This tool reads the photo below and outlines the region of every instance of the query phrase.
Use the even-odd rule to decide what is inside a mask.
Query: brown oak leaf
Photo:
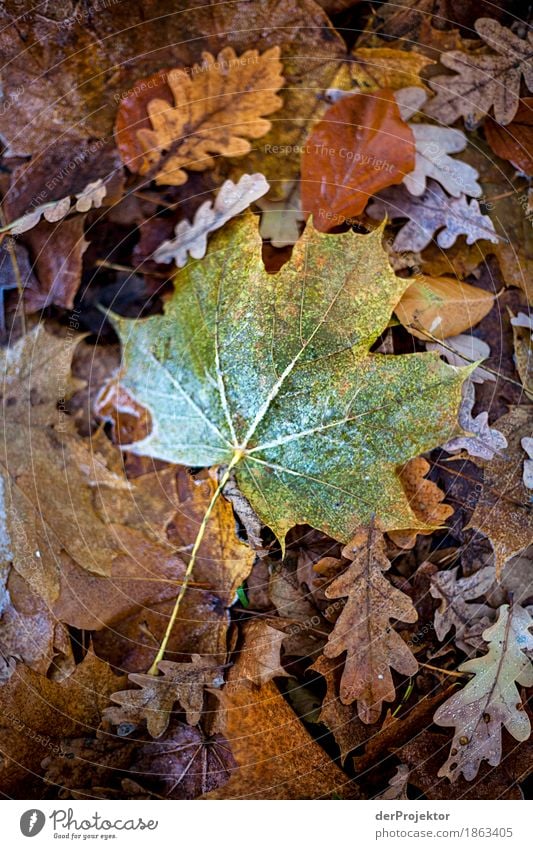
[[[407,462],[398,474],[412,509],[418,518],[434,528],[444,523],[454,512],[453,507],[442,503],[446,494],[432,481],[425,478],[430,469],[430,464],[422,457],[417,457]],[[425,535],[432,533],[432,530],[417,530],[390,531],[389,536],[395,544],[402,548],[407,549],[413,548],[418,534]]]

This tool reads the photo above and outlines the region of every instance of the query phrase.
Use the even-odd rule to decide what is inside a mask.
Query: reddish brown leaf
[[[306,144],[302,159],[302,205],[305,212],[312,213],[315,227],[324,233],[341,224],[349,217],[361,214],[371,196],[387,186],[401,183],[405,175],[415,168],[415,146],[412,131],[402,119],[392,91],[387,88],[369,93],[357,94],[343,98],[331,107],[315,128]]]
[[[509,161],[519,170],[529,176],[533,176],[533,97],[528,97],[521,100],[518,110],[512,122],[504,126],[498,123],[492,118],[488,119],[484,126],[486,138],[493,151],[500,157]]]

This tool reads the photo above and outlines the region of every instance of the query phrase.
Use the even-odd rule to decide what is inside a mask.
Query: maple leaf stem
[[[221,478],[206,510],[201,523],[191,552],[191,556],[184,575],[182,585],[176,601],[164,635],[155,658],[148,671],[150,675],[158,676],[158,664],[163,658],[179,612],[180,606],[189,584],[193,571],[197,555],[201,545],[213,510],[225,485],[228,481],[233,469],[242,458],[245,451],[238,448],[235,453]]]

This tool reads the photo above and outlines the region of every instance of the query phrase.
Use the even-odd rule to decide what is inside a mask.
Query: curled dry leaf
[[[482,411],[473,418],[472,413],[475,402],[475,391],[473,379],[468,378],[463,385],[463,397],[458,416],[459,423],[466,434],[458,436],[447,442],[442,446],[444,450],[452,454],[465,449],[472,456],[487,460],[492,460],[495,454],[502,454],[507,446],[507,438],[495,428],[491,428],[488,423],[488,412]]]
[[[129,674],[129,681],[140,686],[138,690],[121,690],[112,694],[111,699],[119,705],[106,708],[104,718],[115,726],[128,725],[136,726],[146,721],[147,731],[155,738],[161,737],[169,726],[174,704],[178,702],[184,711],[189,725],[195,725],[199,722],[203,706],[205,687],[221,687],[223,679],[220,669],[212,659],[193,654],[190,663],[178,663],[171,661],[161,661],[158,666],[162,676],[133,673]]]
[[[453,124],[459,117],[464,116],[466,126],[472,130],[489,112],[494,106],[494,117],[499,124],[509,124],[515,115],[519,105],[520,84],[522,76],[529,90],[533,90],[533,67],[531,60],[533,33],[528,32],[526,39],[521,39],[510,30],[491,18],[479,18],[474,25],[481,38],[499,55],[485,53],[473,55],[458,51],[452,51],[441,56],[440,61],[447,67],[457,72],[456,76],[442,75],[431,78],[430,84],[436,95],[427,105],[425,110],[428,115],[446,124]]]
[[[383,701],[394,701],[395,690],[390,667],[405,675],[414,675],[419,667],[414,655],[390,624],[391,619],[412,623],[417,620],[417,613],[410,599],[390,584],[383,575],[391,566],[386,556],[383,536],[373,528],[358,532],[354,538],[343,550],[343,556],[352,561],[344,573],[333,581],[325,592],[328,598],[348,597],[324,650],[325,657],[333,658],[347,652],[340,688],[340,699],[345,705],[357,700],[359,716],[364,723],[372,723],[379,719]]]
[[[500,157],[510,161],[516,169],[529,177],[533,176],[533,97],[520,99],[520,104],[512,122],[503,126],[491,118],[486,121],[484,127],[485,136],[492,150]]]
[[[283,641],[286,635],[263,620],[247,622],[244,626],[244,643],[241,649],[240,669],[242,678],[250,681],[259,686],[265,684],[273,678],[288,675],[281,665],[280,654]]]
[[[362,213],[370,197],[384,187],[403,182],[404,175],[413,169],[415,162],[413,133],[402,119],[391,89],[382,89],[371,93],[351,95],[343,98],[329,108],[322,119],[315,127],[305,146],[302,158],[302,206],[305,213],[312,213],[314,226],[323,233],[343,223],[348,218]]]
[[[446,494],[432,481],[425,478],[430,470],[430,464],[422,457],[417,457],[409,461],[401,470],[399,474],[405,492],[414,513],[420,521],[432,528],[432,530],[411,530],[389,532],[389,536],[395,544],[402,548],[407,549],[413,548],[416,542],[417,534],[429,534],[437,527],[441,526],[454,512],[453,507],[442,503]]]
[[[530,544],[533,539],[533,514],[530,508],[530,493],[524,485],[522,477],[524,456],[521,444],[522,437],[531,435],[531,419],[528,407],[513,407],[510,412],[502,417],[494,424],[507,440],[509,446],[503,455],[497,455],[489,461],[479,459],[478,464],[484,468],[483,488],[468,526],[476,529],[489,538],[495,553],[496,568],[499,576],[506,561],[518,554]]]
[[[165,81],[173,95],[174,104],[162,99],[153,99],[146,105],[152,127],[137,129],[137,139],[142,151],[142,158],[132,154],[128,110],[119,108],[115,132],[119,151],[131,170],[145,174],[154,174],[157,184],[180,186],[187,181],[186,169],[200,171],[215,167],[214,155],[242,156],[251,150],[249,139],[259,138],[267,133],[271,126],[271,122],[262,116],[268,115],[280,108],[282,100],[276,93],[284,82],[279,47],[273,47],[261,54],[256,50],[247,51],[239,57],[231,47],[226,47],[215,57],[205,51],[202,56],[202,63],[193,66],[190,72],[177,68],[167,71]]]
[[[380,799],[387,800],[402,799],[408,799],[407,791],[407,787],[409,780],[409,767],[404,764],[400,764],[396,769],[396,773],[390,778],[388,787],[375,798]]]
[[[405,292],[395,310],[396,316],[411,334],[425,341],[432,338],[443,339],[460,334],[477,324],[489,313],[494,303],[494,297],[490,292],[448,277],[433,278],[420,274]]]
[[[210,233],[220,228],[228,221],[244,211],[248,206],[269,191],[269,185],[262,174],[245,175],[236,183],[230,180],[225,181],[220,188],[215,201],[205,201],[197,210],[192,223],[186,220],[178,222],[175,229],[175,238],[164,242],[154,251],[153,258],[156,262],[165,263],[174,262],[177,267],[182,267],[187,263],[189,255],[195,259],[202,259],[207,249],[207,238]]]
[[[366,210],[370,217],[380,221],[386,215],[392,220],[406,218],[410,220],[399,231],[393,243],[393,249],[398,252],[413,251],[421,251],[429,245],[437,232],[436,241],[440,248],[449,248],[454,245],[458,236],[465,235],[468,246],[481,239],[496,243],[500,241],[490,217],[481,213],[479,203],[474,199],[468,201],[465,195],[455,198],[448,197],[442,188],[433,180],[429,180],[424,194],[416,198],[411,195],[404,186],[387,188],[373,199]]]
[[[40,205],[30,212],[11,222],[0,229],[0,233],[7,232],[14,236],[24,233],[36,226],[42,218],[51,223],[55,223],[61,220],[70,212],[76,212],[84,213],[93,208],[100,208],[107,193],[107,187],[103,179],[99,178],[98,180],[90,182],[81,192],[75,195],[75,200],[71,203],[70,195],[60,199]]]
[[[374,513],[385,529],[419,527],[391,465],[401,463],[450,437],[456,430],[456,415],[464,373],[448,367],[434,354],[391,357],[368,354],[368,349],[390,319],[390,314],[409,282],[396,277],[389,268],[378,231],[369,236],[325,236],[309,227],[293,251],[291,261],[276,275],[267,275],[260,260],[261,243],[252,215],[236,220],[214,237],[207,259],[182,270],[174,295],[166,303],[165,314],[137,322],[114,318],[123,343],[124,368],[122,382],[137,401],[150,410],[154,429],[147,438],[129,447],[135,453],[193,466],[232,464],[239,489],[282,543],[290,526],[306,522],[343,542]]]
[[[463,131],[427,124],[408,122],[415,140],[416,153],[414,170],[404,177],[403,183],[412,195],[421,196],[427,188],[427,179],[432,178],[442,185],[449,194],[457,198],[464,194],[478,198],[483,192],[477,181],[479,175],[475,168],[467,163],[452,158],[449,154],[461,152],[467,147],[467,139]],[[408,121],[421,107],[427,101],[427,95],[423,89],[417,87],[401,89],[394,94],[403,120]]]
[[[436,724],[455,729],[450,755],[438,774],[447,777],[452,781],[462,773],[467,780],[474,780],[481,764],[485,759],[494,768],[500,763],[502,754],[502,725],[517,741],[524,741],[529,737],[531,729],[529,718],[522,706],[517,684],[527,687],[533,686],[533,665],[524,652],[533,650],[533,636],[530,631],[533,621],[527,611],[518,605],[501,605],[497,622],[483,632],[483,638],[489,645],[488,654],[465,662],[459,667],[460,671],[475,675],[464,687],[436,710],[434,718]]]

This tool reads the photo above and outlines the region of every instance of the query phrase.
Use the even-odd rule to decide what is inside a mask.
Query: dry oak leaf
[[[468,527],[476,529],[489,539],[494,551],[498,576],[507,560],[523,551],[533,540],[533,514],[530,508],[530,493],[524,485],[522,475],[523,451],[521,445],[522,438],[531,436],[531,418],[530,407],[514,407],[494,424],[507,440],[508,448],[503,456],[497,455],[489,461],[481,460],[476,461],[484,470],[483,489]]]
[[[474,382],[470,377],[463,385],[463,398],[459,412],[458,419],[466,434],[454,438],[443,445],[443,449],[452,454],[465,449],[472,456],[487,460],[492,460],[495,454],[501,454],[507,446],[507,438],[495,428],[491,428],[488,423],[488,412],[483,411],[472,417],[472,411],[476,401]]]
[[[528,399],[533,400],[533,332],[529,321],[525,322],[518,317],[510,313],[513,336],[514,348],[514,355],[513,359],[526,395]]]
[[[410,508],[394,468],[456,433],[456,414],[465,372],[445,365],[437,355],[383,356],[368,353],[409,282],[394,276],[387,262],[379,230],[368,236],[325,236],[308,227],[289,261],[277,275],[266,273],[260,261],[261,243],[252,215],[235,220],[215,236],[205,259],[181,270],[173,296],[167,301],[164,315],[137,321],[113,318],[123,343],[123,385],[151,413],[153,428],[149,436],[128,448],[135,453],[192,466],[232,465],[240,491],[282,544],[290,527],[304,522],[344,542],[374,514],[385,530],[422,527]]]
[[[283,677],[288,675],[281,665],[280,654],[283,641],[286,635],[263,620],[258,620],[245,623],[243,627],[244,635],[244,643],[241,649],[240,671],[243,678],[257,685],[261,686],[276,677]]]
[[[383,88],[389,88],[394,90],[414,86],[424,86],[419,74],[428,65],[433,63],[431,59],[417,52],[384,47],[368,48],[361,47],[354,50],[352,54],[354,61],[350,68],[351,77],[357,86],[363,90],[369,90]]]
[[[209,234],[220,228],[232,218],[239,214],[268,191],[269,185],[263,175],[259,174],[243,175],[236,184],[230,180],[225,181],[219,190],[215,201],[205,201],[197,210],[192,223],[185,219],[179,222],[175,228],[175,237],[162,243],[154,252],[153,258],[156,262],[167,263],[174,261],[177,267],[182,267],[187,263],[189,255],[195,259],[202,259],[207,249],[207,239]]]
[[[57,598],[60,580],[60,555],[63,550],[82,568],[100,575],[110,574],[112,559],[124,549],[114,524],[123,522],[134,525],[160,543],[164,541],[164,525],[175,508],[166,495],[143,494],[143,490],[126,479],[121,467],[112,468],[120,454],[102,437],[85,440],[77,434],[73,420],[64,412],[65,401],[80,384],[70,373],[71,356],[81,337],[71,333],[64,338],[51,336],[40,325],[1,354],[3,375],[2,402],[5,438],[0,456],[1,482],[0,526],[5,544],[3,554],[36,593],[50,605]],[[155,520],[151,523],[143,517],[139,505]],[[107,455],[101,452],[107,444],[109,448]]]
[[[528,740],[531,730],[529,718],[521,703],[521,699],[517,684],[526,687],[533,687],[533,665],[524,652],[533,650],[533,636],[530,631],[533,621],[525,609],[516,604],[510,608],[507,604],[500,607],[498,621],[483,632],[483,638],[489,645],[488,654],[462,663],[458,670],[475,675],[464,687],[438,708],[434,716],[434,722],[439,725],[456,728],[449,757],[438,773],[439,777],[447,777],[452,781],[462,773],[467,780],[473,780],[476,776],[480,765],[485,759],[494,768],[500,763],[502,754],[502,725],[518,741]]]
[[[491,608],[482,602],[474,603],[474,600],[480,598],[490,592],[496,582],[495,568],[487,565],[475,573],[463,578],[457,579],[458,568],[440,571],[431,576],[430,594],[440,601],[440,607],[435,611],[434,620],[435,632],[439,641],[443,642],[452,627],[455,627],[455,640],[458,646],[468,654],[472,653],[472,645],[479,649],[483,646],[480,639],[481,631],[476,626],[477,637],[472,644],[472,625],[482,620],[484,629],[490,622]]]
[[[325,657],[333,658],[347,652],[340,688],[340,699],[345,705],[357,700],[359,717],[365,723],[377,722],[384,701],[392,702],[396,696],[390,667],[409,677],[417,672],[418,665],[414,655],[390,624],[392,619],[410,623],[417,621],[417,613],[410,599],[390,584],[383,575],[391,566],[386,554],[383,536],[372,527],[360,530],[342,552],[343,556],[353,561],[344,573],[333,581],[326,591],[327,598],[348,598],[324,650]]]
[[[419,197],[412,196],[403,185],[386,189],[371,201],[366,211],[373,219],[382,220],[386,214],[391,220],[406,218],[410,220],[399,230],[393,243],[393,249],[398,252],[421,251],[429,245],[437,232],[436,241],[438,246],[445,249],[453,246],[458,236],[465,235],[468,246],[481,239],[496,243],[500,242],[492,222],[488,216],[481,213],[478,201],[474,199],[468,201],[465,195],[455,198],[448,197],[440,185],[429,179],[425,193]]]
[[[428,177],[438,181],[452,197],[459,197],[463,194],[478,198],[483,192],[477,181],[479,175],[475,168],[467,163],[451,158],[449,154],[463,151],[467,146],[468,141],[464,133],[457,129],[420,123],[408,122],[414,137],[416,150],[415,169],[404,177],[403,183],[412,195],[421,196],[426,189]],[[416,113],[427,100],[426,92],[419,87],[410,87],[396,91],[395,96],[402,119],[408,121]]]
[[[425,341],[432,338],[443,339],[460,334],[477,324],[490,312],[494,302],[494,296],[489,292],[469,284],[463,283],[450,277],[442,277],[432,278],[420,273],[403,295],[395,310],[396,316],[411,334]]]
[[[491,148],[498,156],[511,162],[516,169],[529,177],[533,176],[533,97],[520,99],[520,104],[512,122],[503,127],[490,117],[484,124],[485,136]]]
[[[140,690],[121,690],[112,694],[111,699],[119,705],[108,707],[104,713],[104,718],[113,724],[119,726],[124,724],[136,726],[145,720],[148,732],[155,738],[161,737],[169,725],[174,704],[178,701],[184,711],[189,725],[195,725],[199,722],[203,706],[205,687],[220,687],[224,681],[221,672],[212,659],[196,654],[191,657],[191,663],[178,663],[171,661],[160,661],[158,668],[163,674],[159,676],[135,673],[129,674],[129,681],[140,686]]]
[[[521,39],[510,30],[491,18],[479,18],[475,24],[475,29],[484,41],[500,55],[484,54],[470,55],[460,51],[452,51],[441,56],[440,61],[447,67],[457,72],[456,76],[442,75],[431,78],[430,84],[436,95],[427,105],[425,110],[428,115],[446,124],[453,124],[460,116],[464,117],[467,128],[472,129],[494,108],[494,115],[497,122],[504,125],[509,124],[515,115],[519,105],[520,84],[522,75],[529,90],[533,92],[533,65],[531,59],[533,48],[533,33],[529,31],[526,39]]]
[[[430,470],[430,464],[422,457],[417,457],[409,461],[401,470],[399,474],[405,492],[414,513],[422,522],[434,528],[441,526],[454,512],[453,507],[442,503],[445,497],[445,493],[433,481],[424,479]],[[416,542],[417,534],[427,535],[433,532],[429,530],[406,530],[389,532],[389,536],[395,544],[402,548],[407,549],[413,548]]]
[[[269,131],[271,124],[265,117],[281,107],[282,101],[277,92],[284,82],[279,47],[273,47],[261,54],[256,50],[249,50],[238,57],[232,47],[226,47],[215,57],[206,52],[202,54],[202,63],[193,66],[189,75],[185,70],[177,68],[167,72],[165,79],[174,97],[174,104],[162,99],[152,99],[147,106],[152,129],[142,128],[136,132],[143,151],[143,159],[131,158],[128,146],[124,144],[124,117],[119,108],[116,130],[118,148],[131,170],[146,174],[155,174],[156,184],[181,186],[188,179],[185,169],[200,171],[215,167],[214,155],[241,156],[252,150],[249,140],[259,138]]]
[[[392,91],[388,88],[344,97],[328,109],[307,140],[302,157],[301,197],[304,212],[313,214],[313,224],[320,232],[326,232],[343,223],[348,218],[362,213],[370,197],[385,187],[402,182],[406,173],[412,171],[415,165],[415,150],[413,134],[407,124],[402,119]]]
[[[381,793],[374,798],[378,799],[390,800],[399,799],[408,799],[407,790],[409,779],[409,767],[403,763],[397,766],[396,772],[389,780],[388,787]]]

